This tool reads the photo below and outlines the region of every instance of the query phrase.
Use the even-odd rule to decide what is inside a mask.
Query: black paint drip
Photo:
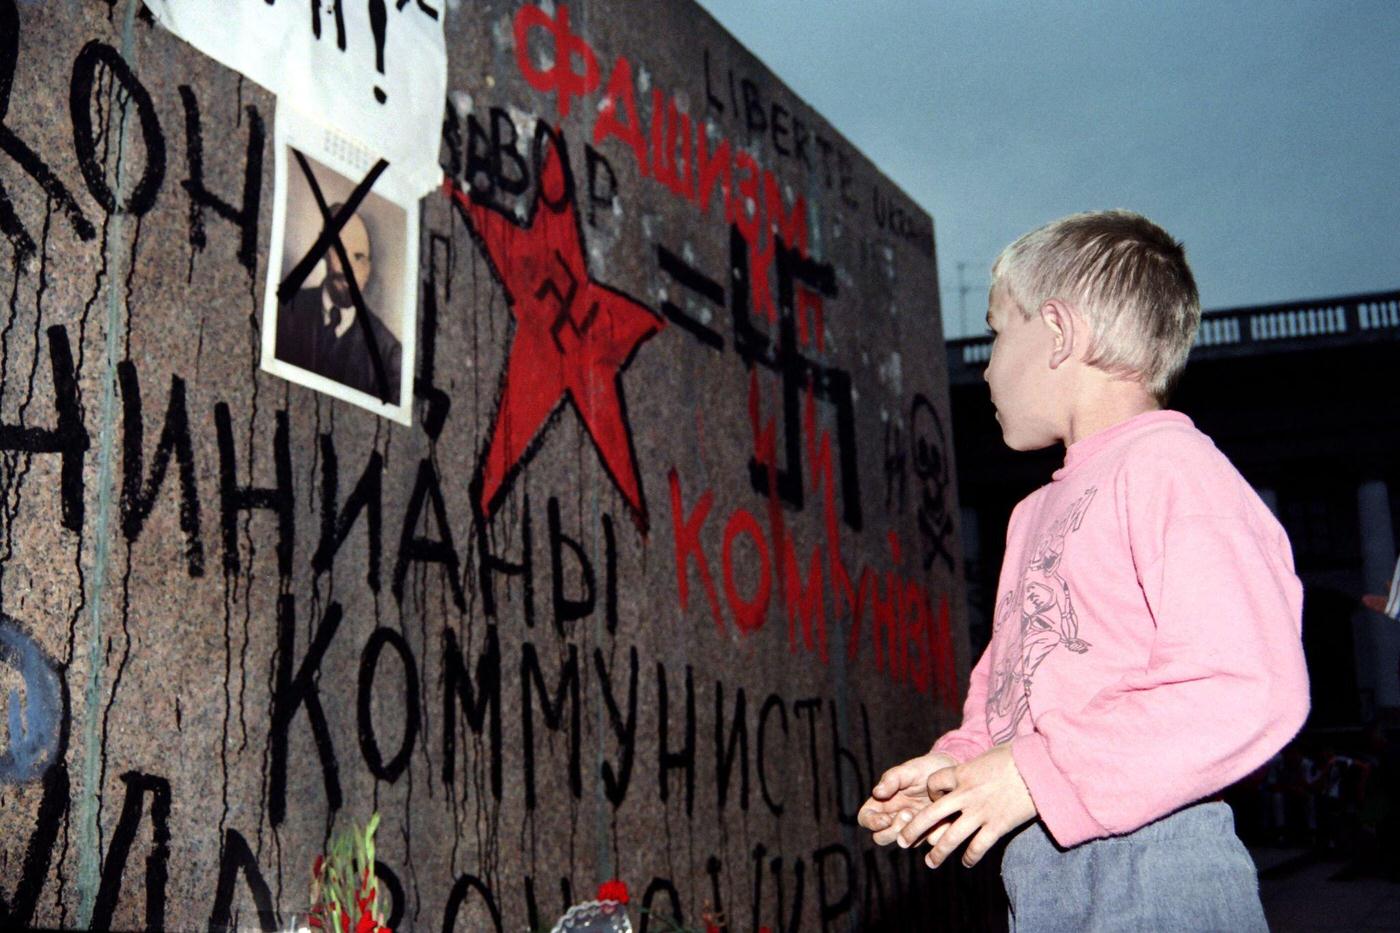
[[[376,69],[381,75],[385,73],[384,58],[384,49],[387,27],[387,10],[385,0],[369,0],[368,11],[375,44]],[[374,89],[374,97],[381,105],[386,102],[387,96],[384,90],[377,85]]]

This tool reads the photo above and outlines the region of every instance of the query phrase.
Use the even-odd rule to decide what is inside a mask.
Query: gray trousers
[[[1002,874],[1010,903],[1010,929],[1015,933],[1038,933],[1048,931],[1266,931],[1255,865],[1234,831],[1232,811],[1222,802],[1195,804],[1126,835],[1095,840],[1065,850],[1057,846],[1039,820],[1019,832],[1008,844],[1003,857]]]

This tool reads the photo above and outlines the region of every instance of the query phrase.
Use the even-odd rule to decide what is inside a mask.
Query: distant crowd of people
[[[1370,725],[1358,735],[1303,734],[1226,793],[1235,811],[1239,835],[1249,844],[1308,847],[1354,860],[1360,869],[1400,880],[1400,746],[1379,725]]]

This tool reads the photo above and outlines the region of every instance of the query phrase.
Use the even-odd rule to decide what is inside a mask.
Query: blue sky
[[[1076,210],[1123,207],[1147,214],[1185,242],[1207,309],[1400,288],[1400,0],[1280,2],[994,2],[990,0],[700,0],[702,5],[934,217],[946,334],[981,333],[988,267],[1002,245],[1029,228]],[[969,290],[960,304],[958,263]]]

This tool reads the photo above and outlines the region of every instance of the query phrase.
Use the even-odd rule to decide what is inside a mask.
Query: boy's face
[[[987,321],[994,338],[990,361],[984,373],[1005,443],[1014,450],[1032,450],[1050,446],[1061,438],[1062,430],[1056,417],[1055,388],[1051,383],[1050,361],[1054,348],[1054,335],[1038,313],[1026,318],[1005,287],[999,284],[991,292]]]

